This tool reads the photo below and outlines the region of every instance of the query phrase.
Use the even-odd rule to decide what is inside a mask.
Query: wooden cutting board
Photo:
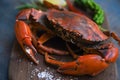
[[[39,60],[40,64],[38,65],[36,65],[29,61],[29,60],[25,55],[18,43],[17,40],[14,44],[11,54],[11,56],[9,68],[9,79],[12,80],[117,80],[117,70],[116,63],[111,64],[107,69],[98,75],[93,77],[89,76],[74,76],[76,77],[72,76],[63,75],[59,74],[56,70],[56,67],[52,66],[49,65],[45,63],[44,56],[40,54],[37,54],[37,59]],[[61,60],[66,60],[70,58],[67,56],[58,56],[58,59]],[[103,26],[106,26],[104,27],[108,28],[108,25],[106,19]]]

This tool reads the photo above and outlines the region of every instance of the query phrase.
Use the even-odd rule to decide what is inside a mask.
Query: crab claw
[[[74,75],[89,75],[93,76],[96,75],[102,71],[109,66],[108,65],[105,61],[106,60],[102,59],[102,57],[98,55],[83,55],[85,56],[81,56],[75,61],[66,63],[58,68],[58,72],[65,74]]]
[[[45,58],[46,62],[56,66],[58,66],[58,67],[57,71],[63,74],[72,75],[89,75],[94,76],[106,69],[109,65],[110,63],[114,63],[118,57],[118,49],[119,48],[115,47],[111,42],[109,46],[111,47],[105,49],[99,50],[98,51],[104,55],[101,56],[97,54],[85,54],[87,55],[78,56],[78,57],[75,61],[69,62],[64,62],[56,60],[52,58],[47,54],[45,54]]]
[[[48,54],[45,54],[46,62],[54,65],[58,66],[60,67],[56,70],[59,72],[63,74],[72,75],[89,75],[94,76],[101,72],[106,68],[110,65],[109,64],[105,62],[105,61],[101,56],[93,54],[89,55],[87,55],[79,56],[77,60],[70,62],[64,62],[58,61],[54,59],[50,59]]]
[[[38,64],[38,62],[35,57],[35,53],[37,53],[37,51],[33,45],[32,42],[32,35],[29,27],[26,23],[22,21],[16,20],[15,29],[15,31],[16,37],[19,43],[26,54],[34,63]]]
[[[107,49],[99,50],[98,51],[102,53],[104,53],[102,54],[106,57],[104,57],[106,62],[109,63],[114,63],[117,59],[119,54],[119,50],[116,46],[115,48],[115,45],[111,43],[111,45],[110,43],[111,47]]]

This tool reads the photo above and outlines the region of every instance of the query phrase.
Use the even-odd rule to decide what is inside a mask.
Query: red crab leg
[[[118,55],[119,51],[118,48],[113,45],[112,44],[111,48],[108,49],[98,50],[99,51],[103,54],[104,54],[105,57],[104,58],[106,62],[111,63],[115,62],[118,57],[119,53]]]
[[[109,64],[115,62],[118,56],[118,47],[117,49],[114,45],[110,48],[105,50],[103,49],[104,50],[99,50],[103,55],[104,53],[104,57],[99,56],[101,55],[93,54],[89,54],[81,56],[80,56],[74,61],[70,62],[66,62],[58,61],[51,57],[46,53],[45,55],[45,59],[47,63],[49,63],[53,65],[59,66],[58,71],[59,72],[63,74],[74,75],[89,75],[94,76],[101,72],[109,66]]]
[[[67,51],[59,50],[45,46],[42,44],[44,43],[50,39],[54,36],[53,34],[51,35],[50,33],[46,33],[42,35],[38,40],[38,45],[39,49],[40,49],[46,52],[53,54],[63,55],[67,55],[69,53]]]
[[[35,57],[35,53],[37,53],[37,52],[32,43],[32,35],[28,25],[24,22],[22,21],[16,20],[15,29],[16,37],[19,43],[26,54],[34,63],[38,64],[38,62]]]
[[[119,42],[120,45],[120,39],[116,33],[112,32],[111,35],[115,40]]]
[[[104,31],[104,33],[108,36],[113,37],[114,40],[115,38],[116,42],[117,40],[120,45],[120,39],[116,33],[107,31]]]
[[[68,49],[68,50],[75,60],[76,59],[78,58],[78,54],[77,56],[74,52],[66,42],[66,45]]]
[[[89,55],[79,56],[77,60],[70,62],[64,62],[58,61],[52,58],[46,53],[45,55],[45,59],[47,63],[49,63],[53,65],[59,66],[58,70],[57,71],[63,74],[74,75],[92,75],[93,76],[99,73],[104,70],[104,69],[108,67],[108,65],[105,61],[101,56],[97,55],[93,54],[95,55]]]
[[[45,33],[41,36],[40,37],[38,40],[38,43],[41,44],[45,43],[46,42],[50,39],[54,37],[56,35],[48,33]]]
[[[48,55],[48,53],[45,53],[45,59],[47,63],[57,66],[61,66],[62,65],[66,63],[64,62],[63,62],[55,60],[56,59]]]

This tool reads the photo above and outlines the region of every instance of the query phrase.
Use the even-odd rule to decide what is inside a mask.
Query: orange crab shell
[[[65,40],[70,41],[68,40],[72,40],[73,42],[75,41],[79,41],[75,43],[77,43],[82,41],[91,42],[96,42],[103,41],[109,38],[103,33],[102,32],[98,27],[98,25],[91,20],[85,16],[81,15],[81,16],[72,12],[66,11],[60,11],[53,9],[54,10],[49,10],[47,14],[47,17],[50,22],[51,23],[55,26],[52,26],[52,28],[56,33],[57,35],[62,36],[62,38]],[[65,35],[63,36],[61,35]]]

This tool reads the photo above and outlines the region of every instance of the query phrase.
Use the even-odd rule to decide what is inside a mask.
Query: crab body
[[[36,46],[34,47],[38,49],[35,51],[37,51],[44,54],[46,62],[51,64],[59,66],[58,71],[59,72],[64,74],[75,75],[86,75],[84,74],[91,75],[95,75],[99,73],[109,66],[110,63],[115,62],[118,56],[118,48],[110,41],[110,37],[112,37],[119,42],[120,42],[120,40],[116,34],[115,33],[105,32],[104,33],[98,28],[97,24],[82,14],[82,15],[78,14],[68,11],[67,10],[63,11],[52,9],[49,10],[45,12],[36,10],[34,9],[25,9],[27,10],[23,10],[18,14],[16,22],[19,26],[23,26],[22,29],[26,31],[26,33],[21,32],[23,30],[19,29],[18,25],[15,26],[16,30],[16,36],[19,42],[22,46],[24,51],[26,52],[26,49],[24,49],[27,42],[27,40],[25,44],[23,41],[26,36],[26,34],[27,32],[28,34],[28,30],[26,27],[27,23],[24,21],[28,21],[35,25],[42,30],[46,31],[46,33],[45,33],[41,36],[40,37],[37,42],[39,44],[33,44],[35,42],[35,38],[33,36],[29,35],[28,35],[31,39],[28,41],[32,44],[30,45],[29,44],[30,49],[33,50],[30,46],[34,45]],[[64,41],[72,43],[78,46],[79,48],[83,49],[86,54],[79,56],[75,54],[68,44],[66,44],[68,51],[57,50],[43,45],[46,41],[50,39],[55,36],[57,36],[63,39]],[[64,62],[58,61],[53,58],[46,53],[53,53],[61,55],[65,55],[69,53],[67,52],[71,53],[71,54],[76,60],[72,62]],[[32,51],[31,55],[31,56],[28,57],[31,58],[35,63],[37,62],[33,60],[34,54],[33,56],[34,51]],[[24,23],[19,24],[18,21],[22,21]],[[19,35],[23,35],[25,37],[19,37]],[[21,34],[17,34],[18,31]]]
[[[53,31],[60,37],[66,41],[70,42],[77,45],[79,47],[85,47],[89,45],[92,45],[97,44],[101,42],[109,39],[109,37],[107,37],[103,32],[102,33],[98,27],[99,26],[87,17],[83,15],[79,15],[72,12],[66,11],[65,11],[49,10],[47,16],[48,19],[50,24],[54,26],[50,26],[52,31]]]

